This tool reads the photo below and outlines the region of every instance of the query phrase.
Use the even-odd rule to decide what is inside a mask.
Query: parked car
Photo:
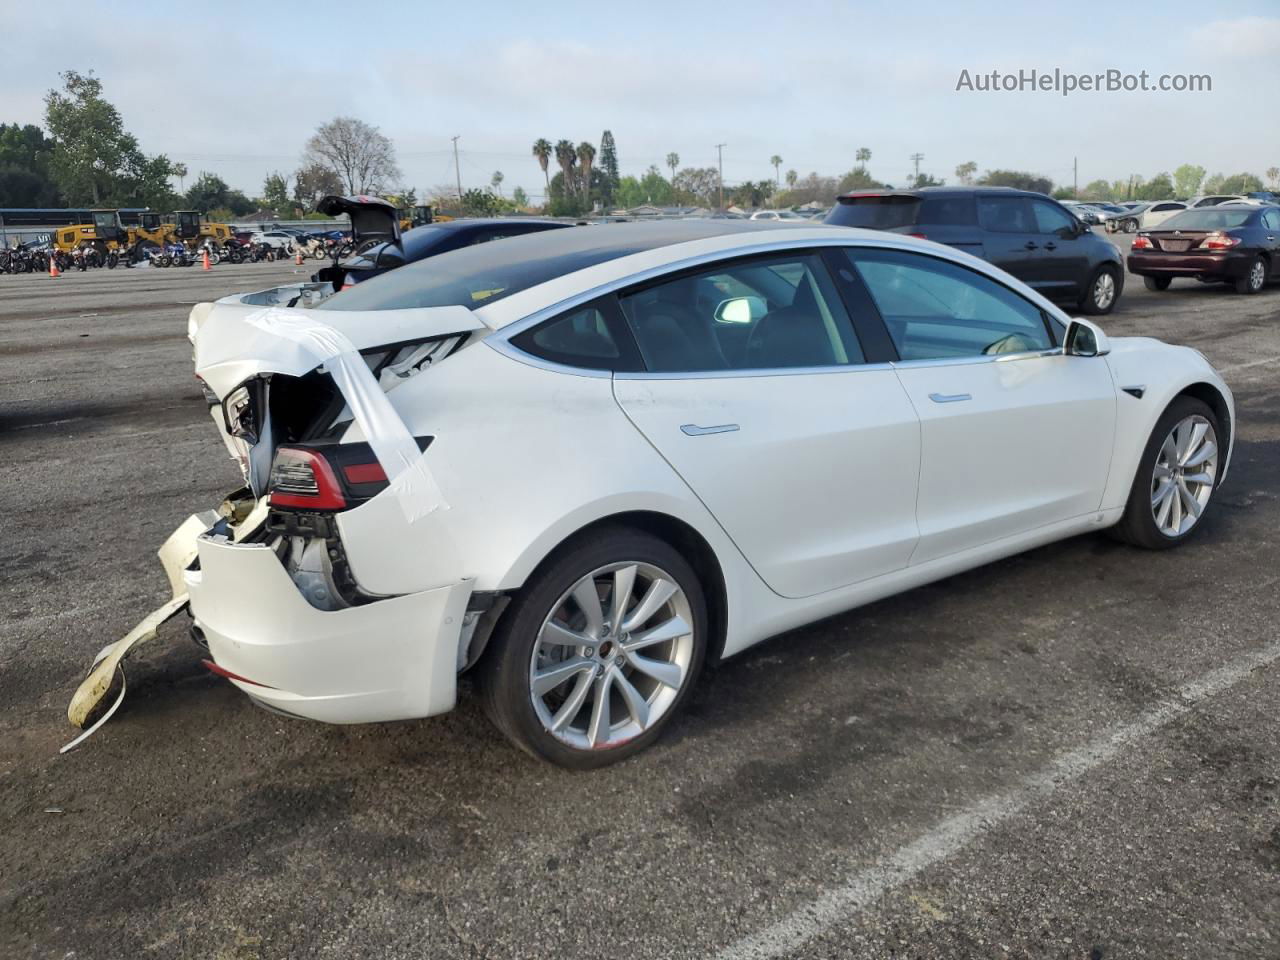
[[[1188,209],[1188,204],[1180,201],[1149,201],[1132,206],[1127,212],[1118,215],[1107,223],[1107,229],[1111,232],[1122,232],[1133,233],[1144,228],[1153,227],[1182,211]]]
[[[1148,289],[1165,291],[1175,277],[1190,277],[1203,282],[1230,282],[1240,294],[1258,294],[1269,280],[1280,279],[1280,207],[1224,203],[1216,206],[1187,210],[1165,221],[1158,229],[1141,231],[1134,239],[1127,263],[1130,272],[1142,276]]]
[[[1191,208],[1196,208],[1210,206],[1215,206],[1221,203],[1232,200],[1243,200],[1248,198],[1243,195],[1202,195],[1192,198],[1187,205]]]
[[[1089,204],[1077,201],[1063,200],[1060,202],[1071,214],[1090,226],[1096,225],[1105,221],[1106,217],[1096,208]]]
[[[1057,202],[1041,194],[1007,188],[938,187],[913,190],[863,191],[842,195],[826,219],[827,224],[878,229],[925,238],[949,245],[990,261],[1051,299],[1074,303],[1077,308],[1091,314],[1109,314],[1123,291],[1124,272],[1120,251]]]
[[[1247,199],[1260,201],[1269,204],[1276,204],[1280,205],[1280,194],[1272,191],[1255,191],[1247,194]]]
[[[277,230],[257,231],[250,234],[248,241],[251,244],[263,243],[283,252],[291,253],[295,237],[293,233]]]
[[[344,260],[335,255],[334,261],[313,274],[309,283],[298,283],[246,293],[233,294],[215,302],[223,308],[251,312],[265,306],[300,306],[308,309],[340,291],[372,277],[462,247],[525,234],[569,228],[572,224],[561,221],[529,218],[454,220],[426,225],[402,233],[397,208],[383,199],[370,196],[327,196],[316,207],[327,216],[347,216],[352,224],[349,241],[345,232],[331,231],[326,235],[337,241],[331,249],[355,251]],[[199,303],[191,309],[188,320],[188,339],[194,343],[195,334],[216,303]]]
[[[749,219],[759,221],[759,220],[772,221],[784,221],[805,222],[807,218],[791,210],[759,210],[751,214]]]
[[[251,493],[233,497],[222,513],[187,521],[164,548],[213,670],[269,709],[339,724],[417,718],[453,709],[459,672],[474,670],[482,702],[499,728],[525,751],[570,768],[600,767],[648,747],[687,701],[704,662],[734,654],[774,634],[1062,537],[1109,528],[1140,547],[1176,547],[1197,531],[1227,470],[1235,427],[1231,392],[1200,353],[1147,338],[1112,339],[993,265],[954,248],[888,232],[706,220],[612,224],[478,244],[397,269],[330,298],[313,310],[215,311],[196,337],[197,371],[223,404],[220,431],[241,462]]]

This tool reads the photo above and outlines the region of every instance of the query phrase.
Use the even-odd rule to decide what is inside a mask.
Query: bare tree
[[[328,123],[321,125],[308,141],[304,158],[304,163],[321,165],[333,171],[342,181],[345,188],[352,194],[375,193],[398,181],[400,177],[392,142],[376,128],[352,117],[338,117]]]

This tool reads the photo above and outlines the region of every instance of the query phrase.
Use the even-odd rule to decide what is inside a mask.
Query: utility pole
[[[916,181],[919,181],[919,169],[920,161],[924,158],[924,154],[918,152],[911,155],[910,158],[914,165],[914,172]]]
[[[462,201],[462,192],[460,174],[460,169],[457,142],[460,137],[456,135],[451,138],[453,143],[455,159],[455,169],[457,180],[457,188],[459,203]]]
[[[715,146],[718,153],[719,185],[719,207],[720,211],[724,211],[723,188],[723,173],[722,148],[728,144],[720,143]]]
[[[1073,157],[1073,198],[1078,200],[1078,157]]]

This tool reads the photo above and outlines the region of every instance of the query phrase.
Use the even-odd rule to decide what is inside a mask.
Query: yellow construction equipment
[[[53,244],[59,251],[70,252],[80,247],[93,246],[103,257],[110,250],[120,251],[129,246],[132,241],[129,233],[121,223],[118,210],[112,209],[91,210],[92,223],[57,227],[53,234]]]

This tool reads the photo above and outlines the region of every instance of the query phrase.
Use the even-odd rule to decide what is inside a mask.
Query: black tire
[[[1250,262],[1248,270],[1245,275],[1234,280],[1234,288],[1237,293],[1247,295],[1259,294],[1269,280],[1266,260],[1260,254]]]
[[[1125,233],[1135,233],[1138,228],[1138,220],[1130,219],[1124,222],[1123,227]]]
[[[1094,271],[1090,278],[1084,294],[1078,303],[1078,308],[1084,313],[1090,315],[1106,315],[1112,311],[1121,294],[1121,278],[1119,270],[1113,265],[1103,264]],[[1103,281],[1104,275],[1110,279],[1111,294],[1108,300],[1104,294],[1105,288]]]
[[[1160,530],[1152,513],[1152,480],[1157,458],[1165,439],[1176,424],[1192,414],[1202,416],[1212,425],[1219,449],[1219,462],[1225,453],[1227,440],[1217,416],[1211,408],[1201,400],[1185,395],[1175,398],[1157,421],[1141,455],[1122,519],[1108,531],[1116,538],[1131,545],[1147,549],[1166,549],[1179,545],[1194,535],[1203,525],[1204,513],[1191,528],[1178,536],[1169,536]],[[1213,507],[1212,497],[1216,492],[1220,470],[1214,475],[1214,485],[1208,501],[1202,509],[1206,512]]]
[[[697,681],[705,657],[708,621],[703,590],[695,572],[683,556],[668,543],[641,531],[621,526],[599,529],[570,542],[532,575],[503,613],[477,672],[482,702],[490,719],[513,743],[535,757],[572,770],[594,769],[624,760],[652,744],[682,708]],[[660,569],[680,587],[689,603],[693,624],[693,648],[680,690],[662,715],[645,732],[615,746],[602,749],[575,748],[546,731],[533,706],[530,688],[530,668],[539,631],[565,593],[589,573],[612,563],[646,563]]]
[[[1147,276],[1143,278],[1146,289],[1157,292],[1167,290],[1171,283],[1171,278],[1167,277],[1157,277]]]

